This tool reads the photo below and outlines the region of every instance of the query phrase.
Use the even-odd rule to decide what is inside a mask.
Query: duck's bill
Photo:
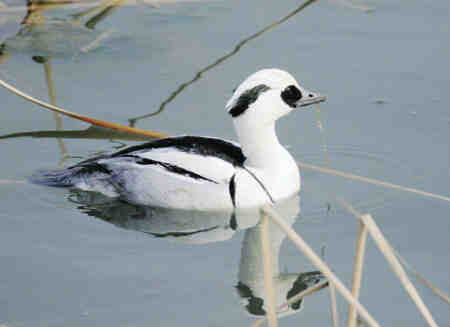
[[[323,102],[327,100],[327,96],[317,95],[315,96],[302,99],[295,103],[297,108],[304,107],[317,103]]]

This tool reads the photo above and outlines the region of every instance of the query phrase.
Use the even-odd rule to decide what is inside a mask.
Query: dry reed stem
[[[108,122],[88,117],[83,115],[77,114],[56,106],[37,99],[26,94],[17,89],[0,79],[0,85],[4,87],[15,94],[24,98],[29,101],[39,105],[50,110],[61,114],[67,116],[98,126],[115,130],[123,132],[144,135],[155,138],[167,137],[169,135],[162,133],[144,130],[136,128]]]
[[[75,1],[71,2],[61,3],[57,3],[39,4],[34,6],[41,10],[49,10],[63,6],[63,8],[68,10],[90,8],[100,6],[104,4],[104,1]],[[13,13],[26,11],[28,9],[27,6],[9,6],[1,7],[0,5],[0,13]],[[156,3],[150,0],[128,0],[123,4],[129,6],[147,5],[151,7],[157,7]],[[171,1],[166,1],[164,2],[168,3]]]
[[[360,221],[359,224],[359,230],[357,238],[356,246],[356,250],[353,270],[352,279],[352,292],[353,296],[357,299],[359,298],[362,275],[363,264],[365,252],[365,248],[367,237],[367,228],[365,224]],[[355,327],[356,325],[357,314],[355,308],[350,303],[348,311],[347,327]]]
[[[264,289],[267,314],[269,327],[276,327],[278,326],[277,322],[276,309],[274,288],[273,281],[272,257],[270,249],[270,240],[268,228],[268,218],[266,213],[262,213],[260,222],[261,226],[261,244],[263,260]]]
[[[370,13],[374,11],[375,9],[371,7],[363,6],[365,5],[356,4],[351,1],[345,0],[335,0],[333,1],[340,5],[346,7],[353,9],[356,9],[366,13]]]
[[[450,297],[441,290],[432,284],[432,283],[425,279],[425,277],[414,269],[394,248],[393,250],[397,257],[406,268],[420,281],[426,286],[431,289],[431,291],[441,298],[442,300],[448,304],[450,304]]]
[[[450,202],[450,197],[440,195],[412,188],[386,182],[370,178],[360,176],[336,170],[312,165],[301,162],[297,162],[298,166],[301,168],[313,170],[319,172],[338,176],[371,184],[388,188],[404,191],[424,196],[442,200]]]
[[[301,292],[295,296],[289,299],[283,304],[278,307],[277,306],[277,310],[281,310],[280,311],[285,309],[290,305],[301,300],[305,297],[314,293],[322,289],[328,285],[330,283],[326,280],[312,286]],[[258,327],[262,325],[265,322],[266,318],[261,318],[251,325],[251,327]]]
[[[347,203],[341,199],[340,201],[343,207],[348,210],[365,224],[370,234],[387,261],[390,264],[393,271],[397,276],[405,289],[414,302],[427,323],[432,327],[438,327],[431,314],[419,295],[415,287],[408,278],[406,273],[396,257],[392,249],[370,214],[366,214],[362,215],[353,208]]]
[[[353,304],[360,315],[368,324],[371,327],[380,327],[379,323],[375,320],[365,308],[356,300],[345,286],[322,260],[309,246],[296,232],[293,228],[286,223],[274,210],[271,206],[266,205],[261,209],[267,213],[272,220],[286,233],[288,237],[296,246],[325,276],[331,282],[335,285],[337,289],[344,297],[347,301]]]
[[[324,155],[324,166],[328,168],[329,163],[328,154],[327,140],[324,127],[323,126],[321,116],[320,105],[318,102],[316,105],[316,110],[317,116],[316,120],[317,122],[317,126],[320,132],[322,139],[322,147]]]
[[[339,327],[339,316],[337,308],[337,304],[336,297],[335,287],[333,283],[329,283],[330,302],[331,308],[331,317],[333,325],[333,327]]]

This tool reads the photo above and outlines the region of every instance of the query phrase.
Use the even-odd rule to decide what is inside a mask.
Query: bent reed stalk
[[[140,129],[138,128],[130,127],[93,118],[72,112],[40,100],[30,96],[22,92],[16,88],[11,85],[0,79],[0,85],[4,87],[13,93],[23,98],[40,106],[69,117],[77,119],[100,127],[107,128],[126,133],[130,133],[143,135],[154,138],[163,138],[168,136],[167,134],[145,130]]]
[[[353,296],[357,299],[359,298],[362,276],[363,265],[364,259],[367,236],[367,228],[365,224],[360,221],[359,224],[359,228],[356,245],[356,251],[353,270],[352,277],[352,292]],[[356,327],[357,314],[355,309],[353,305],[349,304],[348,313],[347,323],[347,327]]]
[[[261,209],[287,234],[287,236],[295,245],[325,276],[330,282],[334,284],[336,288],[348,302],[353,304],[360,315],[370,327],[381,327],[380,325],[364,307],[358,300],[354,298],[350,292],[340,280],[336,276],[326,264],[297,233],[297,232],[282,219],[271,206],[267,205]]]
[[[348,203],[342,199],[339,199],[340,204],[353,215],[366,225],[369,233],[375,242],[375,243],[386,259],[395,275],[396,275],[404,288],[415,304],[421,314],[430,327],[438,327],[430,312],[418,293],[416,289],[408,277],[402,266],[396,257],[395,254],[390,245],[377,225],[370,214],[362,214],[360,213]]]
[[[450,202],[450,197],[437,194],[409,187],[404,186],[366,177],[359,176],[354,174],[344,172],[337,170],[317,166],[301,162],[297,162],[298,166],[301,168],[307,169],[327,174],[332,175],[343,177],[347,179],[355,180],[366,183],[384,187],[403,191],[420,195],[433,198],[438,199],[445,201]]]

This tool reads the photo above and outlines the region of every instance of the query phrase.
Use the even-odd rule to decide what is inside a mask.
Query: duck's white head
[[[273,124],[276,120],[297,108],[303,108],[309,105],[320,102],[325,101],[326,97],[307,90],[301,87],[290,73],[277,69],[263,69],[251,75],[239,85],[232,96],[226,104],[226,110],[233,118],[235,125],[244,125],[248,128],[255,127],[260,127]]]

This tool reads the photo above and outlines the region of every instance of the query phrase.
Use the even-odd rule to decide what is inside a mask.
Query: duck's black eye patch
[[[270,89],[267,85],[261,84],[260,84],[242,93],[234,104],[234,105],[229,111],[232,117],[236,117],[240,115],[247,110],[250,105],[251,104],[255,102],[260,94]]]
[[[282,97],[283,101],[291,107],[295,107],[296,102],[300,100],[302,98],[302,94],[300,90],[294,85],[290,85],[283,90],[281,94],[281,99]]]

